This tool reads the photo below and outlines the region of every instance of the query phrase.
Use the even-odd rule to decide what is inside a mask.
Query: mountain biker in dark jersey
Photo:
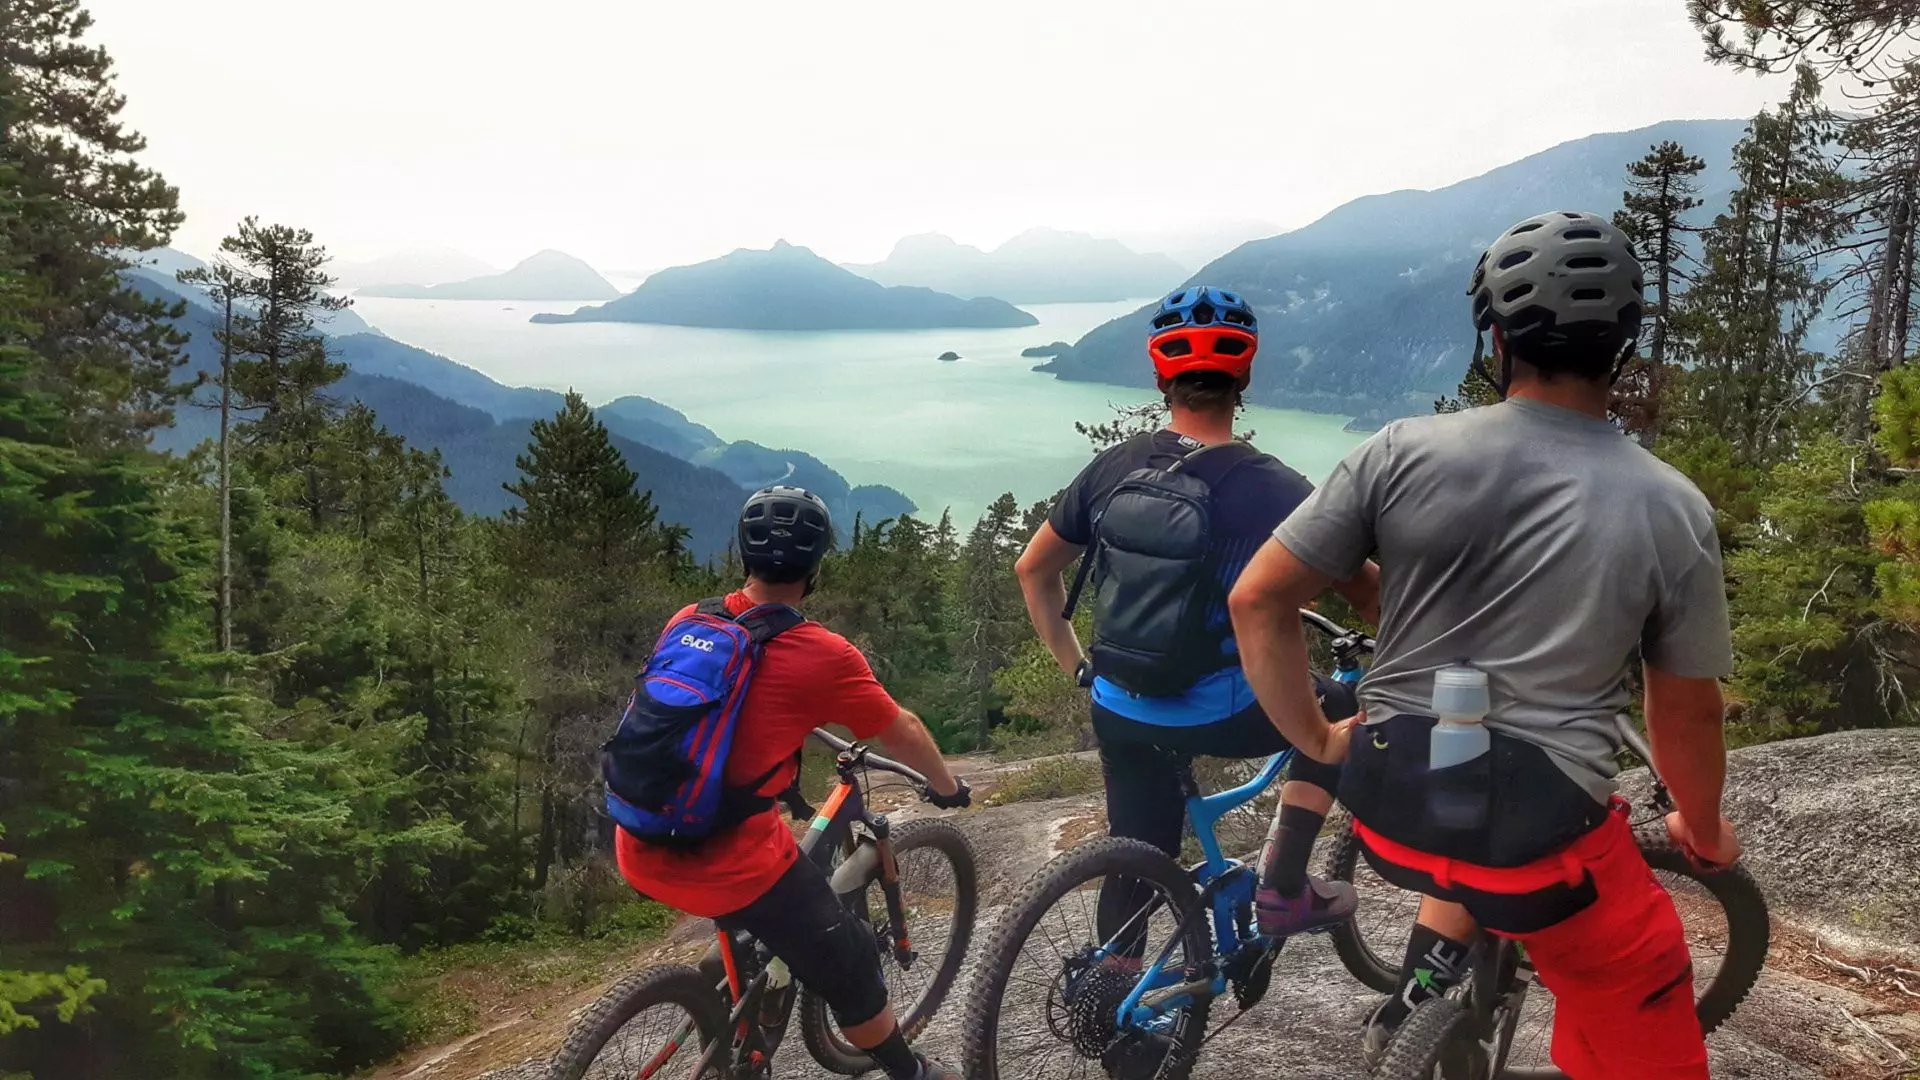
[[[688,850],[650,845],[621,829],[615,836],[620,872],[636,890],[662,903],[758,939],[783,961],[796,979],[825,998],[848,1041],[872,1054],[892,1080],[958,1080],[958,1072],[913,1053],[898,1031],[871,934],[835,896],[824,870],[799,854],[794,835],[771,806]],[[768,641],[744,701],[724,773],[726,783],[740,788],[761,781],[756,793],[769,796],[785,790],[797,777],[800,750],[812,727],[829,724],[846,727],[856,739],[883,741],[891,755],[929,778],[936,806],[967,806],[968,789],[951,774],[930,734],[915,715],[894,702],[853,644],[817,623],[806,622]],[[751,495],[742,510],[737,541],[748,580],[724,601],[735,616],[765,602],[796,605],[811,592],[833,534],[826,506],[817,496],[797,487],[773,486]]]
[[[1258,705],[1234,654],[1225,602],[1226,590],[1274,528],[1313,490],[1309,482],[1271,456],[1255,453],[1231,469],[1211,488],[1212,538],[1209,552],[1220,589],[1207,614],[1207,624],[1225,637],[1214,671],[1177,696],[1148,697],[1128,692],[1106,675],[1091,679],[1092,721],[1104,768],[1109,834],[1146,841],[1177,857],[1186,814],[1180,767],[1189,756],[1258,757],[1284,750],[1288,745]],[[1133,436],[1101,452],[1067,487],[1016,565],[1031,621],[1062,670],[1080,677],[1087,662],[1071,622],[1062,616],[1066,593],[1061,576],[1094,538],[1095,522],[1115,486],[1138,468],[1163,468],[1195,451],[1232,441],[1234,415],[1249,380],[1258,338],[1254,313],[1236,294],[1198,285],[1177,291],[1163,302],[1149,330],[1148,347],[1171,416],[1167,428]],[[1350,917],[1357,901],[1350,885],[1316,879],[1306,872],[1313,844],[1331,804],[1339,769],[1296,756],[1265,859],[1256,908],[1263,933],[1281,936],[1323,928]],[[1365,611],[1375,603],[1375,575],[1370,564],[1354,567],[1336,587]],[[1350,688],[1325,679],[1318,686],[1333,715],[1350,715],[1354,707]]]
[[[1248,674],[1262,702],[1304,753],[1344,765],[1340,792],[1370,863],[1390,883],[1426,894],[1402,984],[1370,1019],[1365,1049],[1377,1055],[1412,1004],[1461,975],[1475,925],[1520,942],[1556,1002],[1552,1058],[1574,1080],[1707,1080],[1706,1051],[1694,1009],[1689,951],[1673,903],[1646,866],[1612,788],[1634,657],[1643,660],[1646,719],[1656,764],[1679,808],[1667,821],[1674,838],[1705,866],[1731,864],[1741,849],[1720,808],[1725,761],[1719,679],[1732,669],[1722,567],[1710,505],[1689,481],[1608,422],[1609,388],[1633,350],[1642,313],[1642,272],[1624,236],[1598,215],[1557,211],[1525,220],[1501,235],[1481,258],[1469,286],[1476,329],[1491,332],[1502,404],[1394,422],[1353,452],[1254,558],[1230,600]],[[1315,705],[1295,606],[1374,556],[1381,567],[1381,619],[1374,664],[1360,686],[1361,715],[1331,727]],[[1492,706],[1485,720],[1492,748],[1441,775],[1428,767],[1435,672],[1464,662],[1487,674]],[[1467,799],[1479,823],[1443,828],[1427,796]]]

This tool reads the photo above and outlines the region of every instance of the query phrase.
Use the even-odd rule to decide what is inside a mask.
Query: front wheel
[[[1472,1017],[1464,1002],[1454,997],[1443,996],[1427,999],[1414,1009],[1395,1036],[1374,1076],[1374,1080],[1484,1080],[1492,1074],[1483,1049],[1472,1033]]]
[[[876,869],[864,888],[848,901],[866,905],[860,914],[875,933],[877,957],[902,1036],[910,1042],[921,1034],[952,987],[968,950],[977,908],[977,871],[970,845],[958,828],[946,820],[922,819],[893,828],[889,837],[898,869],[901,903],[914,953],[910,964],[903,967],[893,948],[894,933]],[[828,1071],[852,1077],[879,1068],[869,1054],[845,1040],[823,997],[803,986],[799,1001],[799,1022],[804,1043],[815,1060]]]
[[[1420,896],[1385,882],[1366,865],[1350,814],[1343,811],[1331,827],[1332,843],[1325,866],[1328,878],[1352,884],[1359,895],[1359,906],[1353,917],[1332,927],[1327,934],[1345,968],[1358,980],[1378,993],[1394,993],[1400,989],[1400,970],[1408,939],[1420,906]]]
[[[727,1009],[710,982],[695,969],[680,964],[654,968],[621,980],[580,1017],[550,1064],[549,1080],[597,1080],[604,1077],[650,1080],[655,1077],[686,1078],[706,1047],[725,1032]],[[724,1075],[725,1060],[714,1062],[698,1080],[717,1080]]]
[[[1155,847],[1137,840],[1108,837],[1087,843],[1055,858],[1021,888],[1009,903],[985,948],[968,1003],[964,1036],[964,1071],[969,1080],[1043,1080],[1105,1074],[1125,1080],[1186,1080],[1205,1032],[1212,999],[1199,995],[1139,1026],[1118,1024],[1118,1009],[1139,980],[1142,965],[1172,944],[1163,971],[1174,980],[1197,969],[1211,958],[1209,926],[1199,909],[1198,894],[1189,873]]]

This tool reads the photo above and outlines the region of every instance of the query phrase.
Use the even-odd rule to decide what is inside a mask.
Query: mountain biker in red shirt
[[[823,869],[800,856],[793,833],[771,806],[689,850],[647,844],[623,829],[616,833],[617,864],[626,880],[640,893],[695,916],[710,918],[723,930],[751,934],[785,963],[795,978],[825,998],[848,1042],[869,1052],[894,1080],[957,1080],[958,1072],[913,1053],[898,1031],[872,938],[834,894]],[[844,726],[857,740],[880,740],[892,756],[929,778],[936,806],[961,807],[969,803],[967,787],[953,776],[921,720],[893,700],[854,645],[817,623],[806,622],[768,641],[744,701],[723,778],[736,789],[759,782],[756,792],[767,797],[785,790],[797,779],[800,749],[814,726]],[[748,580],[724,600],[734,615],[767,602],[796,605],[811,592],[833,535],[827,509],[821,499],[798,487],[776,486],[757,491],[744,505],[737,540]]]
[[[1691,483],[1608,422],[1609,388],[1634,348],[1642,313],[1642,271],[1627,241],[1604,217],[1560,211],[1524,220],[1501,235],[1481,258],[1469,286],[1476,329],[1492,334],[1501,404],[1394,422],[1353,452],[1254,558],[1229,600],[1245,666],[1259,699],[1298,748],[1322,761],[1344,763],[1339,791],[1370,863],[1390,883],[1426,894],[1398,993],[1370,1018],[1365,1049],[1375,1056],[1414,1003],[1462,975],[1475,926],[1519,941],[1556,1002],[1552,1060],[1574,1080],[1707,1080],[1707,1057],[1693,1002],[1690,956],[1677,911],[1640,854],[1613,786],[1633,659],[1643,661],[1646,719],[1656,764],[1679,808],[1667,821],[1674,838],[1705,865],[1731,864],[1741,847],[1719,809],[1726,765],[1719,684],[1733,665],[1724,582],[1711,506]],[[1357,717],[1330,726],[1315,703],[1296,607],[1373,555],[1381,569],[1380,635]],[[1483,675],[1491,706],[1477,732],[1436,727],[1437,674],[1465,665]]]

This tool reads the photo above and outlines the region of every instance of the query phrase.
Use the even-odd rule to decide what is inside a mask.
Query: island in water
[[[527,258],[505,272],[430,285],[400,284],[373,285],[358,290],[359,295],[382,298],[513,301],[599,300],[617,297],[619,290],[585,262],[559,251],[546,250]]]
[[[1020,355],[1025,358],[1047,358],[1059,356],[1069,351],[1072,347],[1069,343],[1057,340],[1047,345],[1030,347],[1023,349]]]
[[[742,249],[706,262],[658,271],[632,292],[610,302],[567,313],[534,314],[534,323],[627,322],[744,330],[877,330],[1024,327],[1038,324],[1034,316],[1002,300],[986,298],[965,299],[924,288],[883,286],[842,268],[804,248],[781,241],[768,250]]]
[[[961,359],[960,355],[953,351],[949,350],[939,355],[937,359],[944,362],[953,362]]]

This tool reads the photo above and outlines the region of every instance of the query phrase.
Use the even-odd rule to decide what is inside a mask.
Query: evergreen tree
[[[1704,168],[1704,161],[1688,154],[1677,142],[1666,141],[1652,147],[1646,156],[1628,166],[1628,186],[1623,195],[1623,209],[1614,214],[1614,222],[1633,244],[1653,293],[1645,307],[1643,330],[1644,350],[1629,364],[1616,385],[1612,411],[1646,446],[1655,443],[1662,417],[1660,407],[1665,386],[1674,286],[1688,278],[1685,234],[1693,231],[1683,217],[1701,204],[1696,177]]]
[[[1734,152],[1740,185],[1706,237],[1703,269],[1695,279],[1674,322],[1674,343],[1694,369],[1686,381],[1686,407],[1698,415],[1705,430],[1723,433],[1742,461],[1767,462],[1779,456],[1788,409],[1808,393],[1821,358],[1804,350],[1804,339],[1829,287],[1819,272],[1819,258],[1836,244],[1846,224],[1840,204],[1845,187],[1829,151],[1836,128],[1832,114],[1820,103],[1818,79],[1803,66],[1784,105],[1757,116]]]
[[[1009,663],[1017,646],[1031,634],[1024,605],[1012,567],[1028,539],[1021,532],[1021,508],[1009,492],[996,499],[970,532],[957,566],[959,627],[953,644],[965,709],[976,730],[976,745],[985,746],[989,740],[991,721],[1001,706],[993,692],[993,675]]]
[[[1783,72],[1810,61],[1822,72],[1846,71],[1862,77],[1869,85],[1920,54],[1920,0],[1688,0],[1688,14],[1704,39],[1710,60],[1760,72]],[[1737,26],[1737,37],[1728,32]]]
[[[231,363],[223,363],[222,396],[238,398],[238,408],[259,414],[240,434],[249,474],[272,489],[276,502],[304,513],[310,528],[317,529],[337,506],[330,496],[325,456],[336,405],[323,391],[346,374],[345,365],[330,361],[315,317],[347,307],[350,301],[326,293],[334,279],[323,271],[329,256],[307,230],[281,225],[264,226],[250,216],[222,242],[216,280],[246,306],[230,320],[222,334],[223,355],[232,355]]]
[[[509,597],[527,617],[539,668],[531,677],[537,723],[539,822],[532,882],[535,888],[546,888],[556,864],[587,855],[597,823],[592,810],[595,753],[619,691],[660,625],[676,606],[676,578],[685,570],[684,533],[658,526],[656,508],[584,400],[571,390],[555,417],[534,422],[528,451],[517,459],[522,478],[504,486],[522,502],[504,512],[502,558],[511,581]]]
[[[82,445],[128,444],[171,419],[171,405],[184,387],[174,382],[182,338],[165,320],[183,309],[146,300],[122,284],[116,273],[129,265],[125,255],[163,245],[180,221],[176,191],[134,159],[146,142],[118,121],[125,99],[113,89],[111,62],[104,50],[83,40],[93,21],[76,0],[9,0],[0,7],[0,170],[17,201],[5,219],[5,246],[33,257],[18,264],[22,327],[36,360],[20,373],[68,411],[67,437]]]
[[[1904,362],[1915,348],[1916,311],[1920,309],[1920,284],[1915,271],[1920,259],[1920,147],[1920,63],[1912,64],[1875,99],[1873,108],[1848,124],[1842,140],[1859,172],[1853,191],[1859,218],[1850,247],[1857,260],[1841,276],[1841,286],[1849,293],[1854,305],[1842,313],[1856,328],[1851,343],[1858,362],[1873,375]]]

